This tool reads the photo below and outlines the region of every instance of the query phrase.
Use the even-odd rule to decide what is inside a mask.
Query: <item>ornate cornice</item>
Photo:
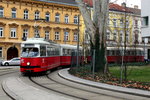
[[[64,31],[68,31],[68,32],[72,29],[68,28],[63,28]]]
[[[9,23],[9,26],[14,27],[18,27],[20,25],[18,23],[12,22],[14,23]]]
[[[49,26],[44,26],[43,28],[46,30],[50,30],[52,28]]]
[[[2,22],[0,22],[0,26],[5,26],[6,24]]]
[[[27,28],[31,27],[31,26],[27,24],[24,24],[20,26]]]
[[[61,30],[61,28],[59,27],[55,27],[54,30]]]

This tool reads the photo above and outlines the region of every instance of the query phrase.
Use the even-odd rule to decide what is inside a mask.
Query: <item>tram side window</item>
[[[110,50],[107,50],[107,56],[110,56]]]
[[[46,56],[46,46],[40,46],[40,56]]]
[[[59,55],[59,49],[57,47],[55,53],[56,51],[56,55]]]
[[[112,56],[115,56],[115,52],[116,51],[112,50]]]
[[[67,49],[63,49],[63,55],[67,55]]]
[[[51,48],[49,47],[47,47],[47,56],[51,56]]]

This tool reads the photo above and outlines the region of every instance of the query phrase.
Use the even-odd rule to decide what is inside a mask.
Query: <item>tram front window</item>
[[[38,56],[39,52],[38,53],[38,48],[23,48],[22,55],[22,57],[34,57]]]

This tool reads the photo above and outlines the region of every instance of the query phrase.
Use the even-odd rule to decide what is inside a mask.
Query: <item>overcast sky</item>
[[[110,0],[111,2],[118,1],[115,3],[121,4],[123,2],[127,1],[127,6],[130,7],[134,7],[134,5],[138,5],[140,9],[141,7],[141,0]]]

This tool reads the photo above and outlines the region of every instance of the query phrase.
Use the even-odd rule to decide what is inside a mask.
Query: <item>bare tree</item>
[[[91,19],[90,13],[86,5],[83,1],[84,0],[76,0],[77,3],[79,7],[81,13],[83,17],[86,28],[88,33],[90,37],[91,48],[94,49],[95,49],[96,54],[95,59],[95,70],[93,71],[97,72],[101,72],[106,74],[108,71],[106,55],[106,35],[107,23],[109,8],[108,10],[109,6],[109,0],[93,0],[93,18]]]

